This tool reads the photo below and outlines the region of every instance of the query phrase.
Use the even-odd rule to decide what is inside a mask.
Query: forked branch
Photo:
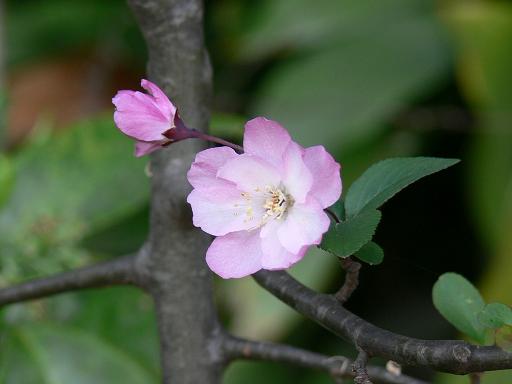
[[[360,348],[356,348],[358,349],[358,355],[352,366],[353,371],[355,375],[354,380],[355,384],[372,384],[368,371],[367,366],[368,361],[369,357],[367,353]]]
[[[273,272],[261,270],[252,276],[264,288],[297,311],[328,329],[335,334],[358,346],[371,355],[395,361],[403,365],[422,366],[445,372],[459,374],[465,374],[495,370],[512,369],[512,354],[494,346],[478,346],[455,340],[421,340],[397,334],[384,330],[369,323],[344,308],[334,296],[314,292],[297,281],[285,272]]]
[[[226,334],[223,344],[223,348],[226,357],[229,361],[238,359],[257,360],[285,363],[318,370],[323,371],[335,378],[354,378],[355,374],[352,370],[353,361],[343,356],[336,356],[330,357],[317,353],[286,345],[267,342],[262,342],[243,340]],[[394,384],[427,384],[426,382],[412,378],[402,374],[396,375],[387,371],[383,368],[372,366],[367,367],[368,373],[376,382]]]

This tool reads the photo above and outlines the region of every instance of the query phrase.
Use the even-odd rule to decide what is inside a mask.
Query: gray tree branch
[[[350,257],[346,258],[342,258],[340,261],[343,268],[346,271],[345,276],[345,281],[341,287],[335,295],[335,296],[341,303],[345,303],[349,299],[353,292],[357,289],[359,282],[359,272],[362,266],[359,262],[355,261]]]
[[[222,367],[218,334],[220,330],[212,297],[212,278],[204,259],[210,236],[193,228],[190,208],[186,202],[186,197],[191,189],[185,176],[196,153],[206,147],[200,140],[186,140],[172,145],[166,149],[158,151],[151,156],[152,185],[150,229],[148,251],[138,260],[145,286],[155,301],[161,344],[163,383],[182,384],[214,384],[220,382]],[[146,41],[149,55],[148,70],[149,78],[160,86],[177,106],[185,123],[202,131],[208,127],[211,87],[211,70],[203,39],[203,4],[201,0],[128,0]]]
[[[358,355],[352,366],[355,375],[354,379],[354,383],[359,384],[372,384],[367,368],[367,365],[369,357],[367,353],[363,350],[357,347],[358,351]]]
[[[345,378],[353,378],[355,375],[352,369],[353,361],[343,356],[328,356],[294,347],[275,343],[246,340],[227,335],[223,341],[225,357],[230,361],[237,359],[256,360],[277,362],[290,364],[323,371],[334,377]],[[380,383],[399,384],[427,384],[426,382],[412,378],[402,374],[398,375],[393,374],[380,367],[370,366],[367,369],[370,376]]]
[[[126,256],[120,258],[90,266],[66,272],[50,277],[33,280],[0,290],[0,307],[13,303],[17,303],[42,298],[61,293],[90,288],[95,288],[113,285],[132,285],[137,283],[137,277],[134,267],[135,256]]]
[[[480,346],[472,345],[462,341],[450,340],[424,340],[412,338],[390,332],[377,327],[360,318],[343,307],[334,296],[314,292],[297,281],[285,272],[272,272],[263,270],[253,275],[256,281],[265,289],[300,313],[313,320],[339,336],[359,347],[372,356],[376,356],[395,361],[404,365],[428,367],[439,371],[458,374],[465,374],[495,370],[512,369],[512,354],[497,347]]]

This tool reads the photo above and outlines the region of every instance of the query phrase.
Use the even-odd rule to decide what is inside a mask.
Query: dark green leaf
[[[377,265],[381,263],[384,257],[384,253],[382,249],[379,245],[372,241],[370,241],[362,247],[354,254],[357,258],[371,265]]]
[[[342,199],[340,199],[334,204],[330,207],[328,208],[331,212],[335,214],[339,221],[341,221],[345,220],[345,210],[344,203]]]
[[[337,39],[341,36],[348,38],[361,37],[376,31],[383,32],[385,26],[393,20],[399,21],[415,19],[419,16],[430,16],[430,9],[424,6],[423,0],[388,0],[371,4],[362,1],[346,0],[318,0],[314,2],[307,0],[260,0],[257,7],[251,8],[251,23],[246,23],[245,29],[241,34],[241,47],[239,55],[246,59],[261,60],[262,56],[268,56],[283,48],[308,49]]]
[[[148,370],[156,375],[160,370],[158,354],[158,339],[153,304],[151,298],[139,290],[129,287],[114,287],[114,288],[85,291],[74,295],[77,304],[72,313],[63,305],[54,305],[52,309],[58,321],[63,321],[72,326],[88,332],[115,346],[134,359]]]
[[[449,159],[425,157],[414,157],[410,158],[395,158],[384,160],[373,165],[361,176],[353,183],[348,192],[345,199],[345,206],[348,217],[353,217],[366,208],[371,209],[377,208],[404,188],[421,178],[439,171],[456,164],[460,160],[454,159]]]
[[[6,25],[7,63],[14,66],[27,62],[34,62],[39,59],[53,55],[57,55],[61,57],[66,53],[79,51],[79,47],[89,46],[104,43],[106,38],[110,42],[109,51],[110,55],[129,54],[133,60],[137,60],[137,53],[143,53],[142,40],[127,7],[119,0],[106,1],[98,0],[76,0],[71,2],[64,0],[54,0],[50,2],[42,2],[34,1],[10,3],[6,10],[6,17],[9,21]]]
[[[325,250],[334,254],[340,257],[347,257],[352,255],[372,239],[381,217],[380,211],[372,209],[366,210],[358,215],[331,227],[323,239],[321,246]]]
[[[148,384],[157,383],[157,378],[146,370],[136,361],[132,359],[121,349],[115,347],[91,334],[62,326],[54,326],[38,324],[28,324],[24,326],[9,329],[6,343],[9,353],[1,353],[0,358],[0,370],[4,375],[2,383],[7,384],[33,383],[52,384]]]
[[[512,326],[512,309],[508,306],[504,304],[500,303],[492,303],[487,305],[486,305],[484,309],[480,312],[478,316],[478,320],[485,326],[491,328],[496,329],[506,325]]]
[[[478,314],[484,309],[485,303],[479,292],[469,281],[459,274],[453,273],[445,273],[438,279],[433,288],[433,301],[436,308],[441,314],[447,320],[460,331],[464,333],[480,343],[484,343],[486,336],[486,328],[478,321]]]
[[[265,2],[270,5],[262,26],[245,41],[241,42],[242,51],[253,57],[281,48],[286,49],[286,58],[272,68],[263,78],[251,114],[261,114],[277,120],[290,130],[295,139],[305,145],[325,144],[331,151],[344,151],[383,131],[387,122],[410,102],[430,92],[450,69],[446,38],[430,7],[426,7],[424,1],[396,0],[368,3],[361,1],[334,1],[324,0],[320,6],[315,2],[301,0],[301,7],[288,0],[273,0]]]

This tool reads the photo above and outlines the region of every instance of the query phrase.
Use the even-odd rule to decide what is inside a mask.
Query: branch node
[[[253,275],[258,284],[282,301],[300,313],[321,325],[336,335],[355,345],[364,346],[365,351],[373,356],[395,361],[410,366],[422,366],[443,372],[459,374],[468,374],[474,372],[490,371],[508,369],[512,368],[512,353],[495,346],[475,346],[459,340],[423,340],[400,335],[380,328],[362,319],[345,308],[334,296],[318,293],[301,284],[287,273],[282,271],[271,271],[261,270]],[[396,376],[386,371],[386,376],[400,383],[404,383],[404,375]],[[372,367],[368,367],[369,374],[376,380]]]
[[[350,363],[351,363],[349,359],[343,356],[333,356],[328,358],[328,362],[331,366],[329,373],[336,380],[341,380],[348,375],[349,371]]]
[[[402,368],[401,365],[396,362],[392,360],[388,360],[386,364],[386,370],[390,373],[396,376],[400,376],[402,372]]]
[[[343,304],[349,299],[353,292],[357,289],[359,282],[359,273],[362,266],[359,262],[355,261],[350,257],[340,259],[341,266],[346,272],[344,284],[342,286],[335,295],[336,299]]]
[[[372,384],[369,376],[367,370],[367,365],[369,357],[367,353],[361,348],[357,347],[358,351],[358,355],[352,366],[352,369],[355,375],[354,379],[354,383],[359,384]]]
[[[481,383],[481,379],[483,375],[483,373],[476,372],[468,375],[470,380],[470,384],[479,384]]]

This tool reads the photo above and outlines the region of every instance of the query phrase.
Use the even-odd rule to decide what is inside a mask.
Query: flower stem
[[[223,139],[219,138],[215,136],[209,135],[194,129],[192,129],[192,137],[205,140],[208,141],[225,146],[227,146],[239,152],[244,152],[244,151],[243,147]]]

